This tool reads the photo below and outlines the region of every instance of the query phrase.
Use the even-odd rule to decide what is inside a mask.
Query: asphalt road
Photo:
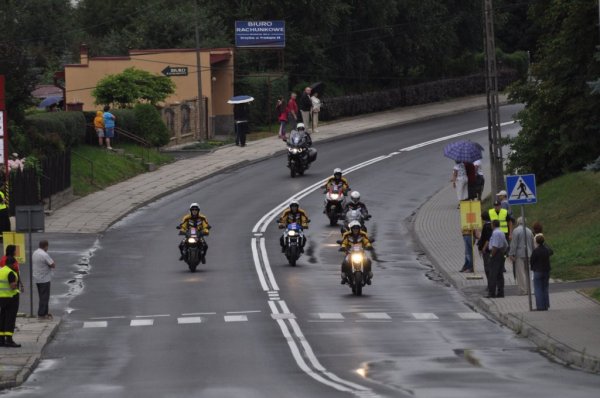
[[[481,111],[429,121],[320,145],[318,160],[304,177],[291,179],[283,157],[267,160],[208,179],[139,210],[110,228],[89,252],[88,276],[75,282],[80,288],[69,302],[53,304],[70,309],[55,339],[45,351],[45,360],[22,387],[6,392],[6,396],[115,397],[325,397],[348,396],[379,397],[552,396],[588,397],[597,395],[598,377],[568,369],[545,358],[531,343],[471,310],[463,298],[420,260],[411,240],[409,220],[419,206],[449,180],[452,162],[442,156],[443,142],[412,149],[407,148],[440,137],[487,125],[485,111]],[[368,228],[375,240],[373,285],[365,288],[363,297],[353,297],[348,287],[339,285],[340,254],[335,244],[340,229],[331,227],[322,212],[323,196],[320,190],[300,192],[330,175],[334,167],[348,168],[374,159],[378,160],[346,174],[353,189],[359,190],[373,215]],[[176,225],[191,202],[198,202],[212,224],[207,264],[192,273],[178,260]],[[301,206],[308,211],[312,220],[306,252],[296,267],[289,267],[279,248],[279,231],[270,217],[294,196],[301,196]],[[54,236],[57,246],[67,245],[72,236]],[[65,273],[57,276],[58,289],[73,276]],[[503,107],[503,121],[508,120],[515,107]],[[469,136],[485,145],[485,131]],[[92,237],[80,237],[78,242],[93,241]],[[268,224],[264,233],[253,232]]]

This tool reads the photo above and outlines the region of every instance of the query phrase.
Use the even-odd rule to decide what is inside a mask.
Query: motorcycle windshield
[[[192,236],[196,236],[197,234],[197,228],[193,227],[191,229],[190,227],[189,235]]]
[[[361,221],[362,217],[362,214],[357,210],[350,210],[346,215],[346,219],[348,222],[348,223],[352,221]]]
[[[288,231],[291,230],[298,231],[302,229],[300,225],[297,223],[289,223],[287,227]]]

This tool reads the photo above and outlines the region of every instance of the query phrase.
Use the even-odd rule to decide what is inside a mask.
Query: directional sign
[[[533,204],[537,203],[537,199],[535,179],[535,174],[529,174],[525,175],[506,176],[507,185],[508,201],[510,205],[514,205]]]
[[[167,76],[187,76],[188,74],[188,67],[174,67],[168,66],[160,72]]]

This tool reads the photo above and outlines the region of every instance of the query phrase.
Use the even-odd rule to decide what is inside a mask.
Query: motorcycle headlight
[[[197,242],[197,239],[192,237],[190,238],[188,238],[187,242],[191,244],[193,244]]]
[[[292,230],[290,230],[289,232],[288,230],[288,235],[291,236],[295,236],[297,235],[296,231]]]
[[[332,200],[337,200],[339,198],[339,194],[335,193],[331,193],[330,196]]]
[[[290,148],[289,150],[292,154],[296,154],[298,153],[298,149],[296,148]]]
[[[351,261],[354,263],[358,263],[362,262],[363,258],[362,254],[358,253],[355,253],[351,255]]]

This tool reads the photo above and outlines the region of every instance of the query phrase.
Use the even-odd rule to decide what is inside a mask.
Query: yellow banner
[[[25,234],[21,233],[11,232],[3,232],[3,245],[5,249],[6,246],[11,244],[16,246],[16,250],[15,257],[19,264],[20,265],[26,263],[26,257]]]
[[[460,201],[460,208],[461,228],[464,230],[470,229],[471,230],[478,229],[482,229],[481,212],[481,205],[480,201]]]

